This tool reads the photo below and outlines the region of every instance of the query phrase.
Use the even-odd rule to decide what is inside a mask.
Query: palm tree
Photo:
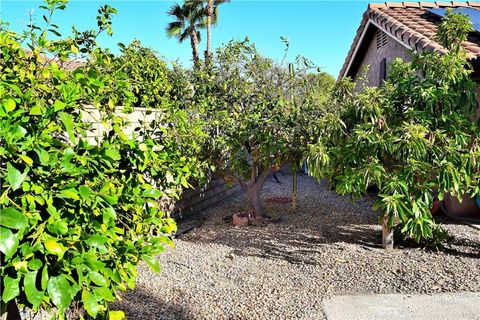
[[[168,12],[169,15],[175,17],[176,21],[170,22],[166,28],[166,32],[169,37],[176,37],[181,44],[184,41],[188,38],[190,38],[191,45],[194,64],[197,65],[199,58],[198,44],[201,40],[199,29],[206,27],[205,11],[197,5],[187,1],[181,7],[178,3],[173,5]]]
[[[223,3],[230,2],[230,0],[206,0],[206,4],[204,0],[186,0],[186,2],[193,6],[196,6],[198,11],[203,11],[206,17],[207,41],[207,45],[205,53],[205,59],[211,58],[211,26],[216,24],[218,19],[218,6]]]

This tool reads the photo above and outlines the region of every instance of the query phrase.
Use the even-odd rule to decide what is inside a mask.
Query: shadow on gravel
[[[233,254],[240,256],[252,256],[271,259],[281,259],[293,264],[307,264],[316,265],[321,264],[321,256],[326,254],[328,250],[342,250],[347,245],[355,245],[355,250],[376,250],[381,248],[381,229],[379,225],[377,216],[371,209],[373,198],[367,198],[352,204],[346,197],[342,197],[328,190],[323,186],[309,184],[309,195],[300,197],[298,210],[296,214],[289,213],[290,204],[266,204],[266,211],[274,217],[281,217],[285,220],[277,225],[270,225],[262,227],[236,227],[231,224],[231,215],[236,212],[241,212],[248,208],[247,199],[237,197],[237,201],[229,204],[223,204],[211,210],[202,225],[183,237],[182,240],[199,243],[214,243],[231,247]],[[460,257],[479,258],[480,252],[473,249],[479,245],[461,237],[455,238],[451,248],[444,250],[446,254]],[[263,196],[274,195],[286,195],[275,191],[278,185],[269,183]],[[441,217],[439,222],[452,224],[456,222],[446,217]],[[301,189],[298,195],[302,195]]]
[[[285,220],[280,224],[257,227],[252,226],[244,227],[234,227],[227,218],[228,212],[236,209],[231,208],[227,211],[223,208],[219,208],[214,214],[217,218],[208,217],[216,222],[209,221],[181,239],[185,241],[222,244],[232,248],[232,253],[239,256],[253,256],[271,259],[281,259],[293,264],[307,264],[316,265],[321,264],[320,256],[325,253],[327,247],[332,247],[332,244],[340,244],[337,249],[341,250],[341,246],[346,244],[354,244],[364,249],[370,250],[380,248],[381,239],[380,230],[375,224],[377,218],[372,214],[344,214],[344,213],[331,216],[323,212],[320,207],[315,215],[301,213],[307,211],[300,206],[297,214],[291,214],[285,213],[289,205],[275,205],[266,209],[275,216],[281,216]],[[325,206],[322,210],[329,210]]]
[[[132,320],[145,320],[149,319],[162,320],[193,320],[191,316],[187,314],[187,310],[182,306],[168,303],[144,290],[140,289],[136,289],[133,291],[129,291],[124,295],[122,300],[109,305],[111,309],[124,311],[127,319]]]

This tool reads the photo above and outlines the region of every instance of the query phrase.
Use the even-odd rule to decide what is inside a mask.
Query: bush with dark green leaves
[[[118,292],[133,288],[139,262],[143,260],[155,271],[161,269],[155,255],[163,251],[165,245],[172,245],[171,235],[176,229],[176,223],[162,211],[160,200],[178,197],[190,178],[201,174],[201,164],[187,150],[194,152],[197,147],[192,137],[201,135],[200,129],[190,122],[185,112],[167,108],[154,122],[144,123],[130,137],[124,132],[128,123],[114,112],[119,101],[132,100],[129,84],[121,74],[100,72],[110,68],[113,56],[96,46],[96,38],[104,31],[111,34],[111,15],[117,11],[109,6],[100,7],[97,18],[99,29],[82,32],[75,30],[70,38],[50,40],[49,35],[58,35],[57,26],[50,21],[54,12],[65,8],[66,1],[48,0],[44,6],[44,27],[32,25],[22,34],[13,33],[4,23],[0,30],[1,59],[0,66],[0,261],[2,312],[6,308],[13,313],[19,308],[54,310],[57,318],[64,318],[64,313],[85,310],[87,317],[117,319],[125,317],[121,311],[109,311],[108,304],[118,298]],[[106,131],[99,137],[91,139],[91,124],[85,121],[84,114],[94,106]],[[72,71],[62,67],[80,55],[81,64]]]
[[[338,83],[331,102],[338,111],[332,114],[331,120],[326,126],[330,128],[330,135],[312,147],[309,159],[309,172],[318,178],[328,177],[340,194],[350,194],[355,198],[364,196],[370,186],[375,185],[379,188],[378,199],[374,207],[380,209],[380,220],[388,229],[400,222],[404,234],[418,242],[439,247],[447,238],[441,228],[435,224],[430,212],[435,196],[441,201],[447,195],[458,197],[480,195],[480,120],[474,116],[477,105],[475,99],[475,84],[471,77],[472,70],[461,43],[472,29],[468,17],[449,12],[439,27],[438,40],[449,51],[444,54],[433,52],[412,53],[411,62],[396,59],[390,67],[388,80],[379,88],[370,87],[363,82],[363,90],[356,90],[359,86],[347,79]]]
[[[277,63],[261,55],[252,43],[247,40],[240,42],[232,41],[218,50],[210,62],[204,67],[197,66],[194,72],[194,93],[190,99],[191,103],[196,106],[205,122],[205,129],[211,139],[206,140],[204,149],[208,159],[218,175],[241,186],[247,192],[257,223],[263,221],[265,211],[260,197],[260,193],[268,175],[277,170],[284,164],[293,164],[297,166],[304,157],[308,144],[316,141],[323,131],[322,120],[326,112],[325,98],[334,84],[333,78],[328,74],[313,68],[313,64],[305,58],[299,58],[293,64]]]
[[[150,48],[145,47],[141,45],[140,41],[136,40],[126,46],[120,44],[122,54],[114,58],[110,72],[118,72],[123,73],[133,94],[133,98],[132,105],[136,107],[151,108],[161,109],[169,106],[171,102],[170,92],[172,89],[170,82],[170,71],[167,66],[167,62],[162,59],[157,52]]]

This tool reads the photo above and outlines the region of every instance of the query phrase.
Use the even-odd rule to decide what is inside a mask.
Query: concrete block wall
[[[229,186],[221,179],[215,176],[206,186],[199,187],[195,189],[191,189],[184,192],[181,200],[176,204],[176,208],[172,216],[178,219],[183,219],[198,213],[203,210],[207,209],[243,191],[239,185]]]

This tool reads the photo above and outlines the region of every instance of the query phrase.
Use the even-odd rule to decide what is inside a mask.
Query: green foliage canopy
[[[108,310],[108,303],[114,300],[118,293],[134,286],[138,263],[143,260],[156,272],[160,267],[154,256],[164,250],[164,245],[172,245],[171,235],[176,229],[176,223],[162,211],[160,200],[178,197],[190,178],[201,174],[202,164],[194,157],[183,152],[189,148],[196,151],[195,141],[189,138],[198,134],[183,111],[168,108],[152,123],[144,123],[129,136],[125,132],[128,122],[116,115],[114,106],[132,99],[129,84],[119,72],[101,72],[111,68],[112,55],[96,46],[96,37],[104,31],[111,34],[111,16],[116,10],[107,6],[99,8],[98,30],[78,32],[75,28],[72,37],[50,40],[49,35],[59,36],[56,25],[50,23],[54,12],[65,8],[66,1],[48,0],[44,6],[44,27],[32,25],[22,34],[16,34],[2,24],[0,31],[0,163],[0,260],[2,306],[16,302],[21,307],[27,306],[35,310],[57,308],[56,317],[63,318],[66,310],[73,307],[85,309],[89,316],[119,318],[121,313]],[[101,137],[93,142],[91,123],[84,121],[84,115],[95,107],[106,129]],[[82,54],[80,66],[68,71],[62,66]],[[28,51],[21,44],[28,44]]]
[[[390,227],[400,221],[404,233],[418,241],[438,245],[435,236],[444,234],[434,223],[430,210],[435,196],[441,201],[447,194],[456,197],[480,195],[480,121],[474,118],[474,112],[477,107],[475,99],[475,84],[470,77],[472,69],[458,40],[465,39],[467,31],[471,31],[471,24],[467,17],[449,12],[439,27],[438,38],[449,50],[446,54],[431,52],[413,53],[411,61],[407,62],[397,59],[390,66],[388,80],[379,88],[364,86],[362,90],[354,90],[359,87],[346,78],[337,85],[331,102],[338,111],[333,113],[329,125],[330,136],[313,146],[308,160],[310,173],[318,178],[327,176],[336,186],[337,192],[351,195],[356,198],[366,195],[368,186],[375,185],[380,189],[375,207],[381,209],[381,221],[386,220]]]
[[[200,109],[206,125],[206,130],[211,138],[207,140],[205,148],[208,152],[209,161],[215,166],[218,174],[243,186],[248,192],[257,216],[262,216],[263,212],[258,197],[263,183],[270,172],[287,163],[298,162],[303,155],[308,143],[316,141],[320,128],[318,121],[325,112],[323,102],[334,82],[332,77],[324,73],[311,73],[311,63],[305,59],[298,59],[297,64],[286,67],[260,55],[250,41],[246,40],[242,42],[231,42],[217,51],[211,65],[195,71],[193,103]]]

